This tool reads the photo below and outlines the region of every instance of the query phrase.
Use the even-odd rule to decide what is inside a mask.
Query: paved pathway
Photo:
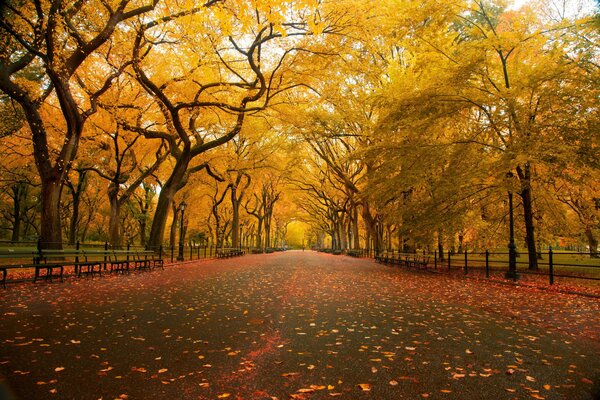
[[[235,259],[203,261],[146,273],[88,279],[69,279],[66,283],[13,285],[0,293],[0,374],[18,399],[327,399],[334,396],[343,399],[593,399],[600,391],[600,304],[598,300],[403,270],[347,257],[296,251],[267,255],[253,255]]]

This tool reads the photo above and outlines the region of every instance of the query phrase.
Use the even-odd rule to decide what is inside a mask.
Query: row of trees
[[[343,249],[396,247],[409,251],[421,248],[495,247],[507,243],[508,193],[514,193],[517,239],[528,250],[530,266],[536,268],[538,249],[562,238],[578,241],[582,237],[595,255],[599,230],[598,80],[598,10],[571,0],[534,2],[515,11],[496,1],[380,1],[339,0],[255,1],[213,0],[183,9],[180,2],[150,0],[145,4],[125,0],[64,3],[58,0],[10,1],[2,6],[0,66],[0,110],[2,114],[2,209],[7,238],[39,237],[49,246],[90,239],[122,244],[125,236],[152,247],[176,240],[179,203],[187,202],[188,238],[211,237],[216,244],[271,246],[282,244],[290,221],[300,219],[311,225],[306,242]]]
[[[88,1],[36,0],[2,2],[0,76],[3,146],[9,156],[3,162],[5,213],[14,239],[37,233],[45,247],[60,247],[66,232],[70,241],[87,236],[91,225],[100,230],[97,209],[106,203],[99,198],[105,194],[109,210],[107,239],[117,246],[132,228],[126,217],[136,221],[140,240],[155,249],[163,243],[169,216],[194,180],[210,186],[203,194],[210,193],[209,217],[215,240],[221,243],[229,236],[233,245],[239,245],[240,207],[256,218],[257,242],[269,244],[274,204],[280,196],[276,181],[260,180],[251,185],[253,172],[265,167],[252,147],[263,145],[260,135],[269,136],[273,128],[263,122],[267,108],[288,104],[287,93],[315,79],[306,66],[323,57],[323,36],[341,35],[352,29],[350,8],[329,7],[313,0],[288,2],[270,1],[257,2],[210,0],[200,5],[184,5],[176,1]],[[227,196],[230,200],[231,221],[224,217],[221,204]],[[36,171],[30,171],[34,160]]]
[[[494,248],[508,243],[508,192],[515,195],[517,239],[528,251],[530,268],[536,269],[541,246],[554,245],[560,240],[582,241],[596,257],[600,227],[600,166],[598,88],[600,73],[598,45],[600,21],[598,10],[572,2],[538,2],[513,11],[499,2],[478,1],[454,2],[391,3],[381,21],[379,33],[357,58],[343,61],[357,63],[337,90],[327,89],[322,106],[301,119],[296,128],[306,140],[312,174],[297,184],[305,196],[305,208],[322,231],[330,235],[333,248],[394,247],[409,251],[422,248],[443,252],[448,248]],[[362,243],[356,228],[361,215]]]

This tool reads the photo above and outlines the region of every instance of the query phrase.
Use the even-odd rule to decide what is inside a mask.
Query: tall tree
[[[121,22],[138,17],[153,10],[158,0],[142,6],[122,0],[113,5],[106,2],[82,2],[66,3],[60,0],[47,1],[35,0],[30,2],[12,1],[4,2],[1,7],[0,34],[2,38],[0,52],[0,90],[21,106],[32,137],[35,161],[41,181],[41,221],[41,241],[45,247],[62,247],[61,224],[59,208],[64,178],[77,154],[77,150],[86,120],[96,111],[97,100],[110,86],[113,81],[122,71],[123,65],[113,65],[109,62],[98,62],[99,58],[91,56],[102,50],[108,58],[112,49],[113,34]],[[97,61],[95,83],[90,96],[81,96],[85,92],[74,78],[86,65]],[[61,121],[57,132],[54,127],[52,117],[45,109],[50,103],[60,109]],[[34,70],[37,74],[35,79],[29,78]],[[56,142],[62,143],[55,147]]]
[[[202,154],[232,140],[241,130],[247,115],[265,109],[274,97],[302,84],[294,70],[299,56],[311,53],[315,41],[306,38],[316,33],[335,33],[342,29],[339,25],[348,21],[343,12],[319,12],[314,2],[286,3],[276,8],[274,4],[224,3],[210,1],[202,7],[160,17],[139,26],[135,41],[133,55],[135,76],[163,118],[159,125],[149,121],[142,128],[123,123],[127,128],[141,133],[150,138],[162,138],[169,143],[171,155],[176,161],[173,170],[160,193],[149,239],[150,246],[157,246],[162,242],[169,204],[177,191],[188,168],[193,168],[192,161]],[[197,35],[198,31],[205,32],[203,36]]]

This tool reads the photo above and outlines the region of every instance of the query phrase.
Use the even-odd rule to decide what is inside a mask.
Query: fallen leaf
[[[371,391],[372,389],[372,385],[367,383],[363,383],[365,384],[358,384],[358,387],[363,391]]]
[[[161,373],[167,372],[169,370],[166,368],[162,368],[164,369],[159,369],[158,371],[159,375]]]
[[[64,370],[66,368],[62,367],[57,367],[53,370],[56,372],[59,372]]]

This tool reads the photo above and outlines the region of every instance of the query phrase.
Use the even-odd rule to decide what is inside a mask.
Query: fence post
[[[437,250],[435,250],[434,253],[434,270],[437,270]]]
[[[486,278],[489,278],[489,252],[490,251],[486,250],[485,255],[485,262]]]
[[[468,254],[466,250],[464,252],[464,274],[467,275],[468,273],[468,258],[467,254]]]
[[[451,252],[452,251],[448,250],[448,270],[452,269],[451,268]]]
[[[171,242],[170,248],[171,252],[170,259],[171,263],[173,263],[174,250],[174,246]]]
[[[162,259],[163,257],[163,247],[162,243],[159,247],[159,258]]]
[[[126,261],[129,262],[129,256],[130,248],[130,244],[128,240],[127,242],[127,250]]]
[[[190,249],[190,261],[193,260],[193,248],[192,243],[189,243]]]
[[[551,246],[549,249],[549,284],[552,285],[553,285],[554,281],[553,264],[553,254]]]

